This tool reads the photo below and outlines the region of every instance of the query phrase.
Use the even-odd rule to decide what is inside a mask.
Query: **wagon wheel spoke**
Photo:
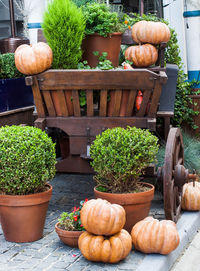
[[[170,219],[174,221],[176,223],[180,214],[181,208],[182,187],[178,187],[175,182],[173,177],[173,173],[175,169],[176,165],[183,165],[184,162],[183,143],[181,132],[179,128],[171,128],[168,137],[166,146],[165,159],[163,170],[163,182],[164,206],[166,219]]]

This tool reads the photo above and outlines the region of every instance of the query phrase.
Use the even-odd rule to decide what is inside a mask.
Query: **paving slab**
[[[1,227],[0,230],[0,271],[16,271],[25,270],[50,271],[55,270],[60,271],[64,270],[102,271],[127,271],[131,270],[140,271],[168,271],[184,250],[187,245],[192,239],[195,234],[200,227],[200,212],[182,213],[177,225],[180,236],[180,246],[173,252],[166,256],[154,254],[147,255],[139,252],[133,249],[126,259],[116,264],[93,263],[86,260],[81,254],[79,249],[68,247],[60,241],[54,229],[56,223],[58,218],[63,211],[71,211],[73,206],[78,206],[80,201],[86,198],[94,198],[93,190],[94,186],[92,175],[57,174],[51,183],[53,186],[53,194],[49,206],[44,231],[44,237],[37,241],[30,243],[13,243],[5,241]],[[152,203],[150,214],[154,217],[160,219],[164,219],[164,213],[162,197],[161,193],[157,192]]]

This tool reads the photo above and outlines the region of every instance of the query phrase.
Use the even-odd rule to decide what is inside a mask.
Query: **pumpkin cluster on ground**
[[[81,221],[86,231],[79,237],[78,244],[80,250],[83,255],[87,260],[94,261],[110,263],[115,263],[127,257],[130,252],[132,248],[132,240],[130,234],[126,230],[122,229],[125,223],[125,211],[122,206],[116,204],[112,204],[105,200],[99,199],[93,199],[85,203],[81,211]]]
[[[176,225],[172,220],[164,220],[160,222],[152,217],[148,217],[136,223],[133,227],[130,235],[123,227],[125,223],[125,211],[123,207],[117,204],[112,204],[105,200],[99,199],[93,199],[85,203],[80,213],[81,221],[86,231],[80,235],[78,242],[78,246],[82,254],[87,260],[108,263],[116,263],[126,258],[130,252],[133,244],[135,249],[144,253],[153,253],[168,254],[177,248],[180,240]]]
[[[132,46],[128,47],[125,52],[125,58],[129,61],[133,62],[134,67],[147,67],[151,65],[155,64],[158,58],[158,51],[156,47],[154,46],[163,42],[168,42],[171,36],[169,28],[165,23],[148,21],[140,21],[133,25],[132,30],[132,35],[133,41],[134,41],[140,45]]]

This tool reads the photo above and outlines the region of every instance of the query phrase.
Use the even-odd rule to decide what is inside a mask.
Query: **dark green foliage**
[[[83,10],[84,16],[86,20],[86,26],[85,33],[88,34],[92,34],[97,33],[101,35],[102,36],[106,37],[110,34],[108,33],[118,32],[122,32],[122,25],[119,21],[118,15],[116,12],[112,12],[108,9],[110,8],[104,4],[94,3],[89,3],[85,6],[83,6]]]
[[[84,6],[88,3],[92,3],[97,1],[94,0],[73,0],[73,1],[77,6],[78,7]]]
[[[114,193],[127,193],[135,190],[140,176],[142,174],[142,170],[150,163],[155,161],[156,156],[158,149],[158,139],[147,130],[143,130],[135,127],[127,127],[126,129],[118,127],[112,129],[108,129],[100,135],[98,135],[91,146],[90,153],[92,160],[91,165],[96,173],[95,180],[97,181],[97,185],[106,189],[106,191]]]
[[[199,175],[200,172],[200,141],[191,136],[186,133],[182,131],[184,148],[184,166],[192,172],[192,171],[194,168]],[[158,162],[157,166],[163,166],[164,162],[165,150],[165,145],[162,145],[159,150],[158,153],[157,158]]]
[[[18,71],[15,65],[14,54],[15,53],[8,53],[4,54],[0,54],[0,79],[18,78],[23,77],[24,75]]]
[[[77,68],[77,65],[80,60],[82,56],[81,45],[84,37],[85,25],[85,21],[82,12],[72,1],[68,0],[53,0],[53,2],[49,3],[48,7],[44,15],[44,21],[42,25],[45,37],[47,41],[53,52],[53,62],[52,67],[55,69],[68,69]]]
[[[174,29],[170,28],[171,33],[171,37],[168,43],[167,42],[167,47],[165,51],[165,60],[167,63],[176,64],[179,69],[177,82],[177,86],[175,103],[174,112],[174,117],[170,119],[174,126],[181,126],[182,123],[186,123],[193,128],[197,128],[198,127],[194,124],[193,117],[194,116],[199,114],[199,112],[195,112],[192,108],[189,107],[193,102],[189,95],[194,94],[192,88],[195,82],[187,82],[187,75],[184,73],[182,61],[180,55],[180,51],[177,38],[177,35]],[[141,16],[135,13],[130,16],[124,14],[124,19],[126,19],[130,25],[132,25],[139,21],[143,20],[150,21],[156,21],[154,22],[160,21],[164,23],[168,24],[168,22],[161,18],[159,18],[151,14],[146,15],[144,14]],[[126,59],[121,58],[120,64]]]
[[[55,166],[56,160],[55,149],[55,145],[45,132],[43,132],[38,128],[26,126],[6,126],[0,128],[0,193],[3,193],[13,195],[22,195],[35,193],[44,191],[45,183],[55,176]]]

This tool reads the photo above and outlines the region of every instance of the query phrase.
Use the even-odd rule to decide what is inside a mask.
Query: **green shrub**
[[[109,33],[118,32],[122,32],[123,30],[123,25],[120,23],[117,12],[112,12],[110,11],[108,6],[104,4],[96,3],[89,3],[82,7],[84,15],[84,16],[86,20],[86,26],[85,33],[88,34],[92,34],[97,33],[102,36],[107,37]]]
[[[46,39],[53,52],[53,58],[54,56],[52,67],[55,69],[67,69],[76,68],[78,63],[82,56],[81,46],[84,35],[85,27],[85,21],[82,12],[72,1],[68,0],[53,0],[53,2],[49,3],[48,7],[44,15],[44,21],[42,25],[44,33]]]
[[[117,193],[127,193],[135,191],[138,185],[139,177],[142,173],[142,170],[155,160],[158,149],[158,139],[147,130],[143,130],[135,127],[127,127],[126,129],[118,127],[112,129],[108,129],[100,135],[98,135],[91,146],[90,153],[92,160],[91,165],[96,173],[95,179],[98,186],[104,189],[108,192]]]
[[[18,78],[23,77],[24,75],[18,71],[15,65],[14,54],[15,53],[8,53],[4,54],[0,54],[0,79]]]
[[[55,149],[55,145],[46,133],[35,127],[24,126],[6,126],[0,128],[0,193],[12,195],[25,195],[44,191],[46,182],[55,176],[55,166],[56,160]]]

